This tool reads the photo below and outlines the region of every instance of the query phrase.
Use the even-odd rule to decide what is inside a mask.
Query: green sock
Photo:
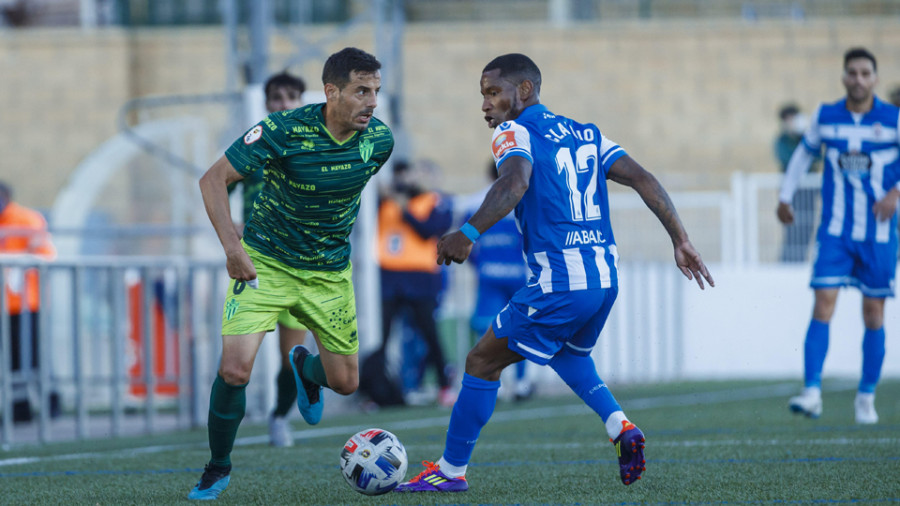
[[[277,417],[282,417],[286,416],[290,409],[295,403],[297,395],[297,389],[292,368],[289,366],[285,367],[283,365],[280,371],[276,378],[277,393],[276,402],[276,406],[273,415]]]
[[[246,403],[246,384],[237,386],[228,385],[218,373],[211,390],[208,420],[208,433],[211,456],[210,463],[223,466],[231,465],[230,456],[239,426],[245,413]]]
[[[306,379],[316,384],[324,387],[328,387],[327,378],[319,355],[309,356],[304,360],[302,371],[302,376]]]

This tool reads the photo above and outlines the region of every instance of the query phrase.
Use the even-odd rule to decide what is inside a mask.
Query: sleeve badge
[[[515,138],[515,134],[511,131],[505,131],[496,136],[492,145],[494,157],[498,160],[507,151],[511,148],[518,147]]]
[[[246,145],[250,145],[260,139],[262,134],[262,125],[256,125],[245,135],[243,140]]]

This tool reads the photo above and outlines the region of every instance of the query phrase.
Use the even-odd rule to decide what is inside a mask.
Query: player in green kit
[[[373,115],[381,83],[380,64],[374,56],[355,48],[346,48],[330,56],[324,65],[323,80],[326,102],[271,114],[236,141],[200,180],[201,192],[208,214],[226,254],[226,266],[231,280],[222,318],[223,348],[219,371],[211,390],[208,426],[211,457],[200,480],[188,495],[188,499],[216,499],[229,483],[231,467],[230,453],[246,406],[245,391],[257,352],[265,333],[274,329],[279,313],[286,309],[303,325],[313,331],[321,354],[314,356],[299,344],[291,350],[292,366],[298,389],[298,407],[307,423],[318,424],[322,413],[322,386],[346,396],[356,391],[358,384],[358,343],[349,236],[359,210],[361,192],[369,180],[386,162],[394,145],[391,130]],[[231,219],[226,186],[263,167],[263,185],[241,239]]]

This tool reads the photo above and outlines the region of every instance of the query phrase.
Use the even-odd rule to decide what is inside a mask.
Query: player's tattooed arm
[[[608,174],[608,178],[616,182],[633,188],[640,196],[645,203],[657,217],[669,235],[673,243],[676,265],[688,279],[696,279],[700,289],[704,288],[703,279],[706,279],[710,286],[716,286],[700,256],[691,243],[674,206],[667,192],[653,175],[647,171],[629,156],[625,155],[613,163]]]
[[[508,214],[518,203],[527,191],[532,170],[532,163],[523,157],[513,156],[504,161],[499,170],[500,176],[492,185],[479,208],[467,222],[477,230],[479,234],[484,232]],[[466,259],[471,252],[474,243],[462,232],[458,230],[443,236],[439,241],[437,247],[437,263],[447,265],[452,262],[461,263]]]
[[[617,160],[610,169],[608,177],[615,182],[633,188],[639,195],[648,207],[656,216],[672,239],[672,243],[676,245],[688,240],[687,234],[682,224],[675,208],[668,194],[655,177],[629,156],[625,155]]]
[[[514,156],[507,159],[499,168],[499,177],[490,188],[478,210],[469,221],[481,234],[511,212],[522,198],[529,187],[529,182],[532,170],[532,164],[526,158]]]

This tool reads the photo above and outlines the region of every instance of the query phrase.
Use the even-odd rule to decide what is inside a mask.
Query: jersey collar
[[[357,138],[358,138],[359,131],[355,131],[352,135],[343,141],[338,141],[327,128],[325,119],[324,114],[324,110],[326,103],[319,104],[316,112],[317,118],[322,127],[323,130],[333,142],[339,146],[341,146]]]
[[[547,107],[542,104],[538,103],[528,107],[522,111],[519,116],[516,120],[524,120],[532,117],[536,117],[548,111]]]
[[[873,95],[873,100],[872,107],[867,111],[861,114],[863,117],[867,116],[871,114],[875,113],[881,109],[886,105],[877,95]],[[840,106],[846,111],[851,114],[853,113],[847,108],[847,98],[843,97],[839,102]]]

